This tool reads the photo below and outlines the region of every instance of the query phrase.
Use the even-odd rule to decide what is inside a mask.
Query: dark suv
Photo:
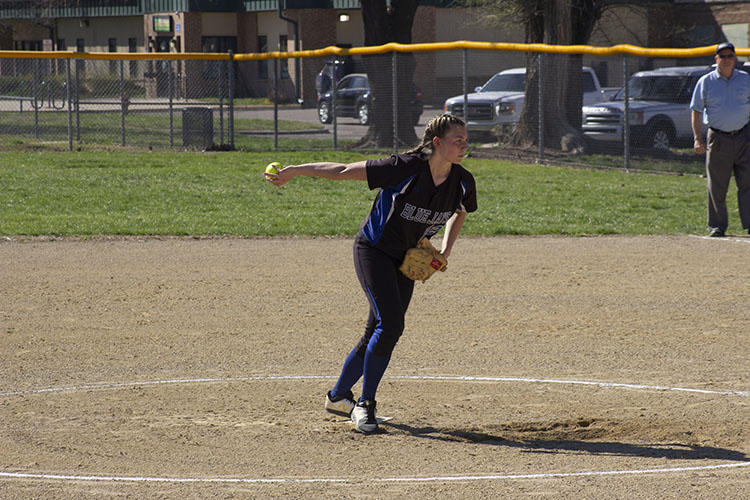
[[[366,74],[356,73],[343,77],[338,83],[336,91],[336,115],[342,117],[352,117],[357,118],[360,124],[366,125],[370,123],[371,96],[369,80]],[[408,109],[409,118],[413,124],[417,124],[423,110],[422,91],[414,85]],[[326,124],[332,122],[331,103],[332,94],[329,89],[318,99],[318,116],[320,121]]]
[[[350,57],[344,59],[330,60],[325,62],[323,67],[317,75],[315,85],[318,98],[323,94],[331,89],[331,77],[332,67],[335,63],[335,76],[336,82],[340,81],[344,76],[353,72],[353,63]]]

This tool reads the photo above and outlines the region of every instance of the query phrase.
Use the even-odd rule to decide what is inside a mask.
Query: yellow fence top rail
[[[0,51],[0,58],[49,58],[72,59],[129,60],[227,60],[231,57],[236,61],[300,58],[334,56],[385,54],[391,52],[424,52],[469,49],[473,50],[535,52],[557,54],[586,54],[602,56],[610,56],[627,54],[645,57],[664,58],[688,58],[714,55],[717,45],[683,49],[675,48],[647,48],[626,44],[622,44],[606,47],[583,45],[553,45],[495,42],[455,41],[446,42],[407,44],[391,43],[378,46],[357,47],[346,49],[334,46],[313,50],[281,52],[231,54],[225,53],[133,53],[111,52],[33,51]],[[740,56],[750,56],[750,48],[737,48],[736,53]]]
[[[234,55],[234,60],[257,60],[277,58],[337,56],[382,54],[390,52],[422,52],[469,49],[474,50],[530,52],[537,52],[559,54],[588,54],[602,56],[628,54],[646,57],[667,57],[686,58],[708,56],[715,54],[716,45],[686,49],[670,48],[660,48],[652,49],[626,44],[622,44],[609,47],[603,47],[584,45],[554,45],[492,42],[456,41],[448,42],[407,44],[391,43],[378,46],[359,47],[347,49],[333,46],[315,50],[291,52],[277,52],[246,54],[238,54]],[[750,49],[737,48],[736,53],[741,56],[750,56]]]
[[[136,53],[114,52],[83,52],[61,51],[0,51],[0,58],[12,58],[45,59],[53,58],[60,59],[79,59],[102,60],[184,60],[188,59],[199,60],[229,60],[231,54],[225,53]]]

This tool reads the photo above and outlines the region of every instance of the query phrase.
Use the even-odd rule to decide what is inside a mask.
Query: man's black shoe
[[[725,235],[725,231],[719,228],[712,228],[709,234],[710,237],[724,237]]]

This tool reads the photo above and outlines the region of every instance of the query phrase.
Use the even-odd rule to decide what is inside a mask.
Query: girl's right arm
[[[365,165],[366,160],[347,164],[326,162],[313,163],[297,165],[291,165],[284,168],[277,174],[264,173],[266,180],[277,186],[281,186],[296,176],[302,176],[315,177],[336,180],[357,180],[366,181],[367,177]]]

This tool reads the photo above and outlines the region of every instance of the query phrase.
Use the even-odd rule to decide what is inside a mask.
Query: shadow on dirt
[[[521,439],[504,437],[501,433],[496,434],[470,430],[441,429],[433,427],[414,427],[409,425],[388,423],[387,427],[402,431],[414,437],[447,442],[467,443],[514,448],[533,453],[586,453],[591,455],[657,458],[664,458],[674,460],[707,460],[705,459],[745,462],[750,461],[750,457],[744,453],[724,448],[674,443],[637,444],[609,441],[595,441],[560,439]]]

